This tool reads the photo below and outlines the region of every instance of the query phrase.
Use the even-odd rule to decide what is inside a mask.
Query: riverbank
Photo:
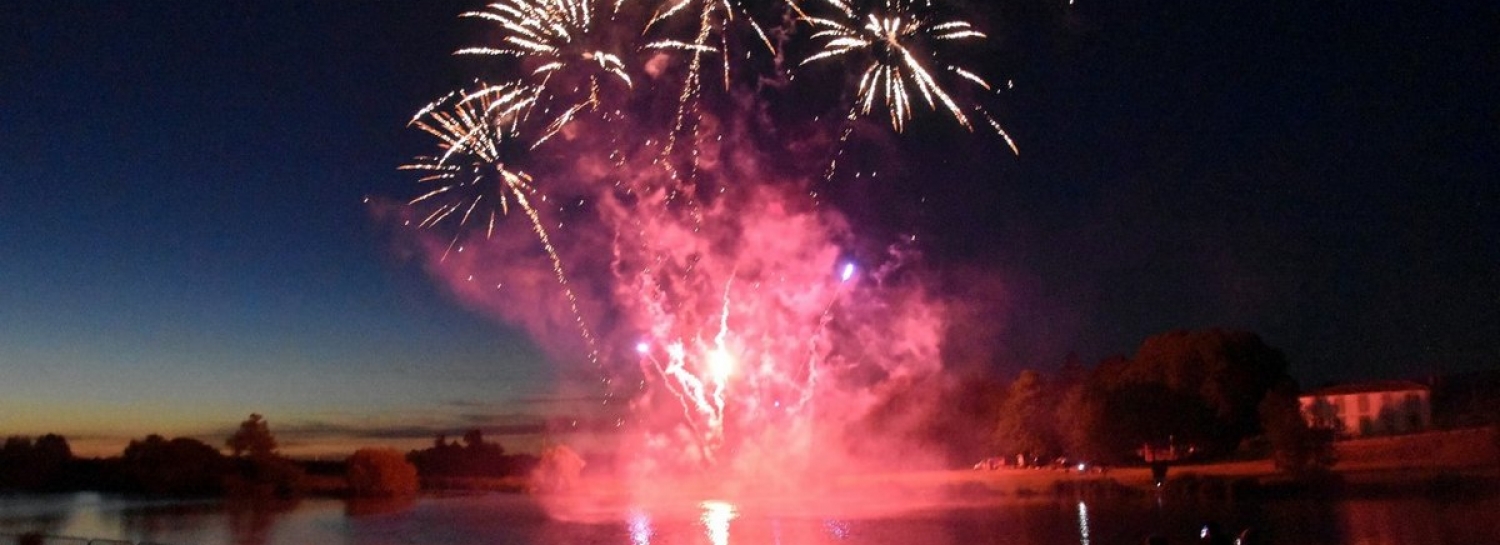
[[[1479,428],[1343,441],[1334,444],[1339,460],[1325,476],[1298,480],[1276,470],[1271,460],[1256,460],[1172,465],[1168,471],[1166,487],[1171,491],[1202,495],[1332,493],[1360,495],[1394,493],[1444,494],[1500,489],[1500,452],[1496,452],[1495,428]],[[1121,467],[1098,472],[1052,469],[951,470],[844,477],[841,484],[855,487],[879,484],[902,487],[944,487],[966,495],[995,495],[1022,498],[1055,494],[1061,491],[1084,491],[1147,492],[1156,489],[1149,467]]]

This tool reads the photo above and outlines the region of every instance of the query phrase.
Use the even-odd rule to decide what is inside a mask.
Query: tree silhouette
[[[47,434],[33,441],[29,437],[17,436],[8,437],[0,448],[0,489],[43,490],[56,489],[64,479],[64,469],[72,460],[71,450],[65,438],[54,434]]]
[[[480,429],[471,429],[462,435],[462,444],[457,441],[448,442],[446,434],[438,434],[430,448],[410,451],[406,457],[424,478],[439,477],[499,477],[524,474],[530,471],[535,462],[535,457],[527,454],[507,455],[501,444],[485,440]]]
[[[300,494],[305,473],[302,467],[290,460],[279,456],[276,450],[278,445],[265,420],[260,414],[251,414],[225,443],[233,453],[236,471],[227,482],[228,491],[233,495],[241,496],[280,497],[292,497]]]
[[[466,447],[472,449],[482,448],[485,444],[483,438],[482,431],[478,429],[472,429],[463,434],[463,442]]]
[[[64,461],[72,459],[72,454],[70,446],[65,437],[55,434],[49,433],[38,438],[33,445],[33,449],[40,456],[52,460],[60,460]]]
[[[236,432],[226,441],[226,445],[231,449],[234,457],[241,457],[247,453],[253,457],[259,458],[273,456],[278,446],[276,440],[270,432],[267,423],[259,413],[252,413],[246,420],[242,422]]]
[[[193,439],[180,437],[170,440],[153,433],[142,440],[131,440],[121,456],[123,485],[127,491],[159,495],[191,496],[216,495],[222,491],[222,483],[227,467],[226,461],[218,450],[209,445]]]
[[[1259,407],[1260,418],[1266,437],[1271,444],[1273,461],[1279,470],[1295,474],[1305,474],[1326,469],[1336,462],[1336,454],[1332,445],[1334,429],[1325,427],[1310,427],[1301,413],[1296,393],[1296,387],[1288,381],[1266,393]]]
[[[29,462],[33,452],[32,443],[29,437],[17,436],[7,437],[0,449],[0,490],[11,489],[26,489],[35,486],[28,478],[29,470]]]
[[[1309,421],[1308,427],[1315,429],[1329,430],[1335,435],[1341,435],[1345,432],[1343,420],[1336,405],[1328,401],[1328,397],[1316,397],[1303,416]]]
[[[1042,399],[1054,404],[1055,439],[1072,455],[1105,462],[1139,461],[1135,453],[1144,444],[1162,448],[1171,443],[1194,450],[1197,455],[1211,457],[1231,453],[1244,439],[1261,433],[1261,403],[1271,389],[1288,380],[1286,358],[1253,333],[1214,329],[1195,331],[1172,331],[1147,338],[1132,358],[1116,356],[1103,360],[1079,382],[1080,366],[1066,362],[1055,387],[1045,389]],[[1278,418],[1284,406],[1275,405]]]
[[[1052,434],[1053,415],[1050,407],[1057,401],[1045,399],[1046,387],[1040,374],[1034,371],[1026,370],[1011,384],[1001,409],[994,433],[997,451],[1005,454],[1024,453],[1033,456],[1050,455],[1057,449]]]
[[[1102,408],[1089,393],[1085,385],[1079,384],[1068,389],[1059,401],[1055,410],[1055,420],[1061,445],[1070,456],[1087,460],[1102,461],[1105,453],[1098,447],[1092,432],[1101,427],[1097,422],[1103,419]]]
[[[1175,433],[1178,438],[1191,437],[1215,455],[1232,451],[1242,439],[1259,431],[1259,404],[1270,389],[1288,378],[1286,372],[1288,364],[1280,352],[1264,343],[1260,336],[1248,332],[1211,329],[1198,331],[1173,331],[1153,336],[1145,340],[1130,363],[1123,367],[1113,390],[1119,391],[1121,386],[1147,385],[1146,390],[1157,388],[1158,392],[1187,403],[1188,413],[1143,413],[1169,417],[1169,423],[1179,426]],[[1165,409],[1157,401],[1136,396],[1126,406],[1144,404],[1153,409]],[[1200,409],[1208,411],[1207,419],[1200,413]]]

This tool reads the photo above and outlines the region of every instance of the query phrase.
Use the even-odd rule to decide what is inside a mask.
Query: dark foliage
[[[528,455],[506,455],[504,449],[500,444],[485,441],[480,430],[466,431],[462,442],[449,442],[445,435],[438,435],[430,448],[411,451],[407,456],[422,477],[499,477],[528,475],[536,466],[536,457]]]
[[[301,465],[290,459],[278,456],[269,455],[238,458],[232,459],[232,470],[226,479],[226,492],[234,496],[270,498],[291,498],[301,494],[305,472]]]
[[[123,491],[153,495],[180,496],[211,496],[223,493],[225,476],[229,467],[228,460],[215,448],[195,439],[181,437],[169,440],[154,434],[142,440],[132,440],[124,451],[119,462],[117,484]]]
[[[1183,434],[1201,442],[1199,446],[1212,455],[1231,452],[1241,440],[1259,431],[1258,405],[1268,390],[1289,378],[1286,373],[1288,364],[1280,352],[1268,346],[1255,333],[1215,330],[1202,331],[1175,331],[1148,338],[1122,373],[1122,383],[1126,385],[1156,385],[1182,402],[1192,404],[1182,407],[1195,413],[1206,410],[1211,421],[1200,420],[1198,413],[1174,425],[1182,426]]]
[[[1336,462],[1336,454],[1332,445],[1334,429],[1326,427],[1310,427],[1302,416],[1294,385],[1288,383],[1267,392],[1259,408],[1265,435],[1270,445],[1272,457],[1278,470],[1298,475],[1305,475],[1326,470]]]
[[[356,451],[347,461],[347,480],[352,494],[359,497],[391,497],[408,496],[416,493],[419,487],[417,469],[396,450],[388,449],[363,448]]]
[[[57,490],[64,487],[66,479],[66,469],[72,461],[71,449],[66,439],[56,434],[47,434],[33,441],[28,437],[14,436],[8,437],[0,448],[0,490],[25,490],[38,491]]]
[[[1231,454],[1243,440],[1261,433],[1261,401],[1274,386],[1288,380],[1286,359],[1253,333],[1217,330],[1174,331],[1147,338],[1133,358],[1108,358],[1091,371],[1083,370],[1072,357],[1054,380],[1046,380],[1035,373],[1025,371],[1008,389],[1003,410],[995,422],[995,446],[1001,454],[1025,452],[1044,459],[1056,456],[1110,463],[1139,462],[1141,449],[1177,448],[1175,455],[1191,451],[1193,456],[1209,458]]]
[[[288,498],[301,494],[305,472],[302,466],[291,460],[280,456],[276,451],[278,444],[265,419],[259,414],[252,413],[225,442],[234,454],[232,471],[226,480],[227,491],[235,496]]]
[[[1432,379],[1431,408],[1433,423],[1438,428],[1455,428],[1500,425],[1500,368],[1438,376]]]
[[[1017,453],[1032,457],[1048,457],[1060,451],[1058,428],[1054,420],[1055,402],[1049,400],[1052,388],[1039,373],[1027,370],[1022,372],[1006,391],[995,428],[993,443],[996,452],[1008,454]]]
[[[268,424],[260,414],[252,413],[246,420],[242,422],[236,432],[225,442],[235,457],[247,455],[254,457],[265,457],[274,455],[278,445],[270,431]]]

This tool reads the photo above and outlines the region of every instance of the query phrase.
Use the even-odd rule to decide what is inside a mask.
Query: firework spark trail
[[[725,402],[724,397],[724,389],[735,364],[732,354],[726,344],[726,339],[729,333],[728,323],[729,319],[731,302],[731,291],[735,274],[731,273],[730,278],[726,281],[722,301],[722,309],[719,315],[719,328],[713,340],[713,345],[708,354],[708,374],[714,387],[713,396],[715,405],[720,408],[721,413]]]
[[[444,167],[455,153],[469,152],[481,160],[472,163],[476,170],[492,156],[497,162],[500,155],[500,143],[506,138],[502,135],[508,131],[514,131],[522,115],[535,101],[535,88],[519,84],[486,85],[479,91],[472,93],[456,91],[422,108],[408,123],[438,138],[445,151],[440,157],[428,158],[429,167]],[[456,98],[457,102],[452,112],[438,110]]]
[[[696,189],[694,182],[697,174],[699,156],[696,152],[691,154],[689,175],[683,178],[674,163],[673,156],[679,137],[684,134],[685,125],[692,124],[687,131],[696,141],[701,120],[692,113],[701,91],[702,56],[714,50],[706,44],[713,28],[712,16],[713,10],[704,8],[700,13],[699,30],[692,44],[669,40],[647,44],[648,48],[688,50],[691,56],[671,128],[667,135],[658,161],[673,183],[673,187],[668,190],[668,202],[675,200],[681,195],[686,195],[685,200],[695,225],[701,228],[702,214],[695,197]],[[656,22],[681,10],[694,0],[684,0],[655,17],[647,26],[647,30]]]
[[[885,105],[893,130],[902,133],[912,116],[913,90],[930,109],[943,109],[961,126],[972,132],[973,125],[961,106],[938,82],[929,66],[941,64],[932,51],[935,42],[955,42],[985,39],[986,35],[974,29],[971,23],[957,20],[935,23],[915,12],[908,0],[886,0],[882,13],[866,13],[862,20],[849,4],[840,0],[825,0],[841,17],[815,17],[799,7],[795,10],[814,30],[811,39],[821,42],[821,50],[803,60],[800,65],[861,55],[871,59],[860,77],[856,92],[856,108],[860,115],[870,115],[877,103]],[[965,81],[988,92],[992,86],[976,73],[964,67],[948,64],[946,69]],[[972,108],[984,117],[1014,152],[1019,153],[1012,139],[984,108],[976,104]]]
[[[547,78],[576,63],[596,64],[599,71],[617,78],[630,88],[634,84],[625,69],[624,61],[616,54],[604,51],[599,44],[590,41],[594,28],[593,2],[587,0],[504,0],[488,5],[489,11],[465,12],[459,16],[488,20],[499,24],[508,34],[502,39],[503,47],[471,47],[458,50],[454,54],[505,55],[538,60],[541,64],[534,69],[530,75]]]
[[[976,107],[976,111],[980,113],[997,133],[1003,138],[1014,154],[1019,155],[1019,150],[1014,141],[999,123],[987,112],[982,109]]]
[[[533,65],[529,74],[536,82],[528,84],[520,81],[503,85],[530,87],[533,92],[532,100],[527,106],[532,107],[542,100],[544,91],[550,101],[564,102],[563,113],[551,120],[533,146],[541,145],[573,121],[581,110],[597,111],[600,105],[600,80],[607,77],[618,81],[628,90],[635,87],[622,56],[608,50],[614,45],[607,43],[596,23],[594,0],[502,0],[488,5],[486,10],[465,12],[460,17],[482,19],[499,25],[504,33],[499,47],[477,46],[456,50],[455,55],[510,56],[528,61]],[[578,70],[586,71],[585,81],[580,85],[563,73]],[[572,90],[555,88],[558,81],[561,85],[576,84]],[[579,95],[581,87],[588,88],[586,94],[565,99],[564,95]],[[618,2],[610,18],[618,14]],[[485,88],[481,93],[495,92]]]
[[[492,236],[498,215],[508,215],[510,201],[514,200],[527,216],[542,247],[550,259],[554,275],[568,302],[580,334],[584,338],[591,363],[600,364],[596,338],[580,312],[577,296],[568,280],[562,259],[554,245],[538,211],[526,196],[535,192],[531,176],[524,172],[507,168],[502,151],[505,140],[515,137],[504,132],[505,124],[497,124],[495,119],[509,119],[520,106],[513,100],[517,92],[500,86],[486,86],[485,90],[471,94],[457,92],[422,109],[410,124],[436,137],[445,151],[440,157],[419,157],[416,162],[398,168],[432,173],[419,178],[418,182],[444,184],[407,202],[409,207],[446,197],[452,200],[440,205],[419,224],[418,228],[433,228],[462,208],[455,233],[443,255],[444,260],[462,235],[462,231],[481,204],[489,205],[485,234],[487,239]],[[462,96],[450,111],[442,109],[443,102]],[[468,165],[456,164],[462,158],[468,158]]]
[[[736,13],[751,28],[769,53],[775,56],[776,48],[763,27],[740,6],[736,0],[680,0],[663,8],[659,8],[647,23],[644,32],[649,32],[655,25],[686,11],[690,7],[696,7],[700,22],[700,34],[691,42],[669,39],[651,42],[647,48],[687,50],[696,54],[709,53],[719,53],[722,60],[723,83],[726,90],[731,86],[731,68],[730,59],[733,55],[729,46],[730,25],[736,22]],[[718,38],[718,47],[708,45],[714,35]],[[706,36],[705,31],[712,31]]]
[[[646,313],[652,340],[640,343],[642,356],[653,362],[663,379],[663,383],[681,407],[685,423],[691,430],[703,464],[710,466],[716,461],[716,453],[724,440],[724,404],[722,394],[723,380],[715,382],[707,370],[695,372],[689,365],[688,343],[679,330],[692,328],[683,326],[682,321],[692,319],[692,313],[686,308],[669,309],[669,302],[683,300],[666,291],[666,284],[656,277],[662,274],[681,274],[687,282],[692,275],[688,266],[674,272],[662,256],[665,252],[649,244],[641,244],[633,250],[616,245],[617,260],[623,252],[639,251],[644,255],[655,255],[660,271],[644,270],[638,276],[637,292],[643,294],[635,301]],[[667,356],[667,363],[663,365],[656,361],[654,348],[661,345]],[[712,358],[712,352],[694,350],[699,353],[692,360],[705,364]],[[663,216],[657,215],[654,219],[661,221]],[[710,394],[710,385],[717,393]]]
[[[578,304],[578,299],[567,278],[562,261],[546,230],[543,226],[541,219],[535,208],[531,206],[523,194],[517,194],[516,198],[518,203],[531,219],[533,230],[549,257],[554,273],[559,284],[562,288],[580,333],[585,341],[590,362],[596,366],[602,365],[597,349],[598,343],[594,335],[584,319]],[[607,385],[609,380],[605,379]]]
[[[807,358],[806,363],[807,375],[802,390],[802,394],[793,408],[799,411],[808,406],[813,399],[812,395],[816,390],[818,385],[819,363],[823,358],[821,346],[825,341],[829,326],[834,317],[834,310],[837,304],[848,294],[856,268],[852,263],[846,263],[840,277],[840,283],[834,296],[830,298],[819,318],[813,335],[807,339]]]
[[[717,403],[710,400],[703,380],[687,368],[688,355],[683,341],[675,336],[676,316],[665,308],[667,298],[650,271],[644,271],[638,276],[641,292],[647,294],[641,301],[650,319],[653,342],[643,341],[636,347],[644,361],[651,361],[653,369],[659,373],[666,388],[681,406],[684,424],[692,430],[692,437],[705,464],[712,465],[717,448],[722,444],[724,407],[720,397]],[[655,358],[655,345],[660,344],[668,357],[665,366]]]
[[[736,21],[736,13],[750,27],[772,55],[776,55],[776,48],[763,28],[733,0],[679,0],[658,9],[645,26],[643,33],[647,33],[658,24],[679,14],[691,12],[689,8],[696,8],[699,27],[691,42],[672,39],[656,40],[645,45],[646,49],[686,51],[691,55],[674,119],[661,153],[661,162],[674,181],[685,182],[689,191],[698,169],[698,149],[692,152],[689,172],[686,177],[681,176],[672,160],[679,136],[690,133],[695,141],[700,138],[699,131],[700,122],[695,112],[702,90],[703,55],[718,53],[721,59],[724,90],[731,87],[731,54],[729,41],[730,25]],[[702,221],[695,204],[690,204],[694,209],[695,221]],[[711,45],[717,36],[718,45]]]
[[[490,195],[494,205],[486,211],[489,219],[485,237],[492,236],[497,206],[500,214],[508,213],[510,198],[530,190],[530,178],[526,174],[506,169],[500,161],[501,129],[487,119],[493,107],[509,104],[513,95],[505,95],[493,103],[488,97],[472,102],[461,101],[450,111],[438,109],[462,93],[454,93],[424,108],[408,123],[438,138],[445,153],[437,157],[418,157],[416,162],[398,167],[398,169],[427,172],[418,180],[419,184],[436,183],[440,186],[409,201],[408,206],[418,205],[426,201],[448,197],[452,199],[439,206],[419,223],[419,228],[429,228],[439,224],[461,209],[465,210],[457,222],[460,227],[466,225],[481,203],[488,204],[485,198]],[[449,162],[457,154],[471,156],[470,164],[462,165]],[[449,245],[450,251],[461,235],[461,231],[456,233]]]
[[[839,133],[839,137],[835,142],[828,166],[824,170],[823,180],[826,182],[832,182],[837,170],[838,161],[844,154],[848,140],[852,133],[855,127],[855,122],[858,117],[858,113],[859,105],[852,106],[845,118]]]
[[[936,39],[982,38],[983,34],[968,29],[968,23],[956,22],[928,25],[920,18],[907,12],[896,0],[889,0],[886,15],[868,14],[862,24],[853,18],[842,21],[827,18],[811,17],[805,19],[815,30],[812,39],[824,40],[823,49],[802,61],[803,65],[825,59],[839,58],[855,52],[868,52],[873,58],[861,77],[858,91],[862,114],[869,115],[875,102],[883,96],[894,129],[900,133],[911,115],[910,106],[911,98],[907,88],[908,80],[919,90],[930,107],[936,108],[934,95],[963,127],[971,128],[968,119],[943,89],[938,86],[927,68],[911,51],[912,41],[923,35]]]

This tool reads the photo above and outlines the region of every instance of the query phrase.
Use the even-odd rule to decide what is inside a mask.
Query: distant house
[[[1428,386],[1416,382],[1395,380],[1383,380],[1326,387],[1303,393],[1299,398],[1302,412],[1311,427],[1335,430],[1342,437],[1358,437],[1410,433],[1431,427],[1431,392]]]

